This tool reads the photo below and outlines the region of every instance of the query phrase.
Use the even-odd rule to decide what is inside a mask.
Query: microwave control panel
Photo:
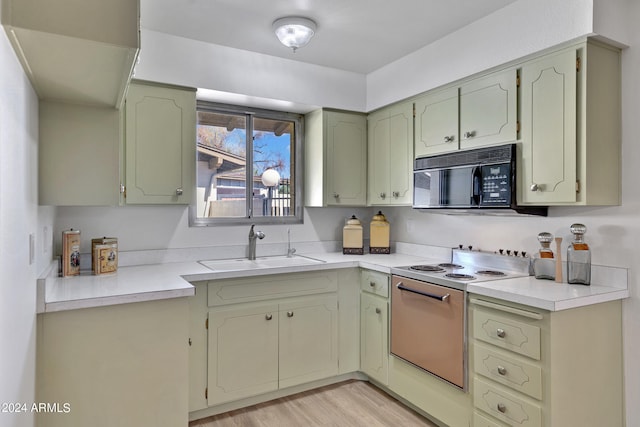
[[[510,206],[511,202],[511,169],[510,164],[506,164],[486,165],[482,167],[482,185],[480,206]]]

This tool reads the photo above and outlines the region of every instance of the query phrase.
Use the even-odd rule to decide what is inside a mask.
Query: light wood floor
[[[190,422],[189,427],[297,427],[320,426],[343,427],[359,426],[374,427],[401,427],[420,426],[435,427],[437,426],[367,382],[352,380],[286,397],[207,418]]]

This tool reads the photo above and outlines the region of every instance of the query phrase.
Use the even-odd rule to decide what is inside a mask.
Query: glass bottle
[[[541,247],[538,252],[534,257],[533,264],[534,274],[537,279],[544,279],[555,280],[555,259],[553,251],[550,249],[550,245],[553,240],[553,234],[546,232],[540,232],[537,237],[541,245]]]
[[[590,285],[591,257],[589,246],[585,243],[583,238],[586,231],[586,226],[582,224],[572,224],[570,230],[574,236],[572,241],[567,250],[567,272],[569,284],[575,284]]]

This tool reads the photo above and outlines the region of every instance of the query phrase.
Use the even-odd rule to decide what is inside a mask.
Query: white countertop
[[[228,278],[358,267],[389,273],[391,268],[413,264],[442,262],[448,259],[419,256],[397,253],[386,255],[344,255],[340,252],[328,253],[304,253],[303,256],[325,261],[321,263],[283,267],[228,271],[214,271],[195,261],[177,262],[120,267],[115,274],[96,276],[89,273],[67,278],[57,277],[57,270],[53,263],[48,274],[38,280],[38,312],[41,313],[190,296],[194,294],[194,288],[190,282]],[[467,283],[468,293],[493,297],[551,311],[555,311],[626,298],[629,296],[626,269],[615,268],[610,272],[596,274],[600,281],[590,286],[572,285],[529,277]]]

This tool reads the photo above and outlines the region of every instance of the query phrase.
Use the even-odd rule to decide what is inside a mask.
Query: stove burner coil
[[[444,269],[438,266],[432,265],[416,265],[408,267],[411,270],[427,272],[442,272],[445,270]]]
[[[442,263],[438,264],[439,267],[453,269],[458,269],[465,268],[461,265],[452,263]]]
[[[480,271],[476,271],[476,274],[488,276],[492,276],[497,277],[506,276],[506,274],[504,272],[495,270],[478,270]]]
[[[449,273],[444,275],[445,277],[454,279],[463,280],[472,280],[476,279],[475,276],[470,275],[466,274],[453,273]]]

